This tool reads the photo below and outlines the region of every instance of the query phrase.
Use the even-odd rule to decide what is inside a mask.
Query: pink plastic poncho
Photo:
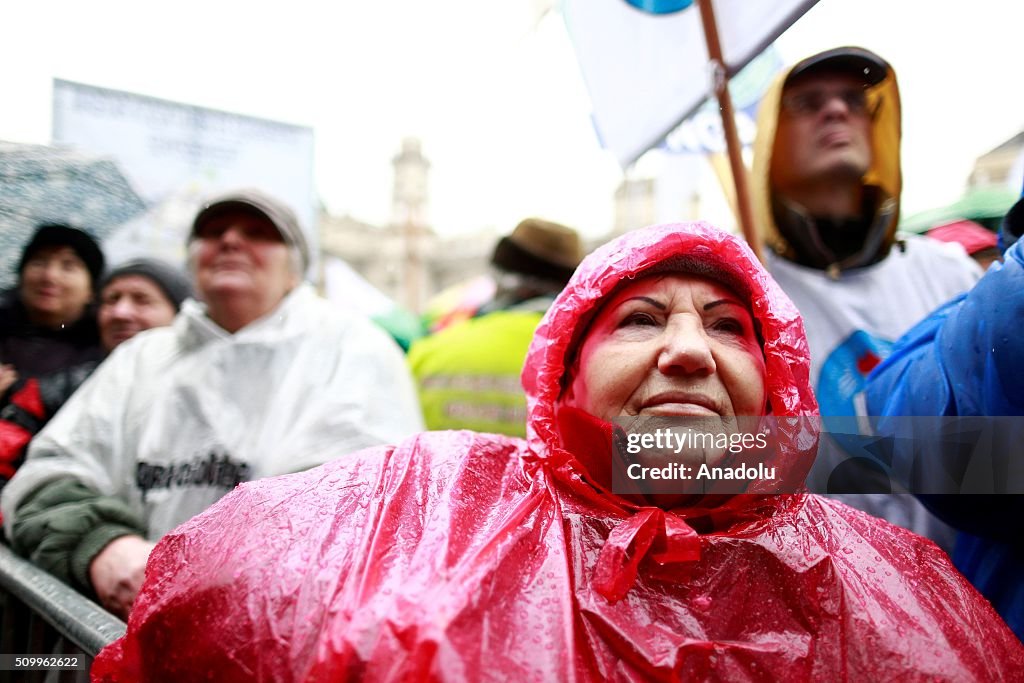
[[[558,680],[1024,680],[1024,650],[996,614],[931,542],[830,500],[804,494],[732,496],[715,508],[663,510],[635,504],[607,491],[591,473],[608,466],[584,416],[557,409],[565,356],[598,304],[620,281],[684,253],[697,257],[747,287],[765,346],[768,395],[774,416],[815,413],[803,327],[795,310],[741,242],[704,224],[661,226],[631,233],[588,256],[536,332],[523,375],[529,398],[529,441],[467,432],[426,433],[389,448],[365,450],[303,473],[246,484],[164,538],[153,552],[125,637],[99,653],[93,679],[107,681]],[[787,468],[807,468],[815,436],[799,432],[778,457]]]

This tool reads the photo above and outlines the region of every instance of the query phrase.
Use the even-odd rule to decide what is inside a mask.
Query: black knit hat
[[[100,291],[117,278],[130,275],[138,275],[148,279],[158,286],[177,311],[185,299],[193,295],[192,287],[188,279],[182,271],[162,261],[149,258],[140,258],[123,263],[110,271],[105,276],[100,286]]]
[[[95,240],[85,231],[62,224],[44,224],[39,226],[27,245],[24,247],[18,267],[18,273],[21,274],[30,258],[41,249],[48,247],[55,247],[66,246],[72,249],[83,262],[89,272],[94,286],[102,274],[105,262],[103,253]]]

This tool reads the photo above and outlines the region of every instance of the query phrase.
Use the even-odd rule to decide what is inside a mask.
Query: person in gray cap
[[[959,245],[945,244],[922,237],[896,238],[902,177],[900,166],[900,98],[894,69],[874,52],[858,47],[839,47],[808,57],[780,75],[762,100],[759,110],[752,176],[754,210],[768,269],[802,313],[811,352],[811,378],[826,426],[842,430],[830,417],[857,415],[868,373],[889,354],[893,342],[935,307],[975,284],[982,272]],[[830,438],[825,438],[809,482],[827,482],[827,490],[846,502],[930,537],[948,550],[954,534],[908,495],[886,495],[892,483],[869,472],[859,472]]]
[[[153,330],[118,348],[30,445],[27,460],[7,486],[0,501],[6,531],[15,550],[98,601],[114,613],[126,618],[143,577],[146,560],[156,539],[211,505],[240,482],[307,469],[350,451],[399,440],[422,429],[422,419],[404,357],[393,341],[367,319],[333,308],[302,280],[309,263],[309,249],[292,210],[261,192],[246,190],[225,194],[204,205],[194,219],[188,243],[188,261],[199,300],[187,299],[171,327]]]

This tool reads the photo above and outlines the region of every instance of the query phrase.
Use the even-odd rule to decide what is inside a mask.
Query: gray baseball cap
[[[254,210],[266,217],[277,229],[286,244],[297,249],[300,254],[303,273],[309,268],[310,258],[308,243],[295,214],[286,204],[258,190],[246,188],[232,191],[217,196],[206,202],[197,214],[193,222],[189,237],[190,241],[195,238],[198,228],[213,217],[234,209]]]

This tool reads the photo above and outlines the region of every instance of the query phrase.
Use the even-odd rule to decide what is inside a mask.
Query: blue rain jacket
[[[972,290],[946,304],[909,331],[896,345],[892,355],[870,375],[866,391],[868,415],[879,416],[874,427],[880,435],[892,435],[899,427],[891,418],[899,416],[1024,416],[1024,351],[1022,347],[1021,322],[1024,318],[1024,253],[1019,242],[1005,252],[1003,264],[994,264]],[[1018,636],[1024,639],[1024,547],[1019,540],[1024,529],[1024,496],[1010,495],[920,495],[921,501],[947,522],[961,530],[954,553],[954,564],[988,598]],[[948,454],[937,452],[928,455],[937,459]]]

